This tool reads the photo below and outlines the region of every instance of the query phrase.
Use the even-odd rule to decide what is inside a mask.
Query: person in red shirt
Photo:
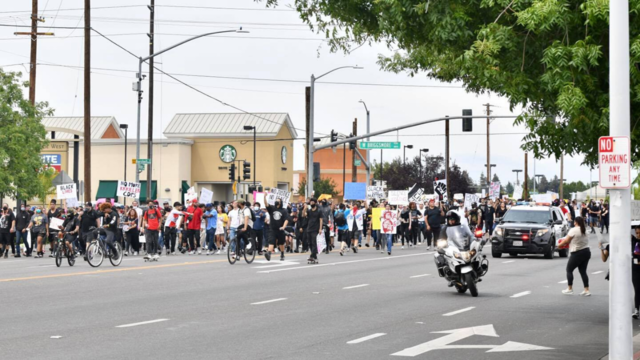
[[[162,218],[162,214],[153,201],[149,201],[148,205],[148,209],[143,216],[142,228],[144,229],[146,242],[147,254],[144,258],[148,260],[152,258],[156,260],[159,258],[158,252],[160,251],[158,242],[160,223]]]
[[[193,200],[192,205],[185,211],[189,214],[188,218],[187,229],[187,240],[189,245],[190,251],[190,255],[195,254],[197,250],[200,255],[202,250],[198,251],[200,243],[200,236],[203,212],[202,208],[199,207],[197,200]]]

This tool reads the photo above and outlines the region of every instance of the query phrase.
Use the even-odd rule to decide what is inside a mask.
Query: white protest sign
[[[261,205],[261,207],[266,207],[267,204],[266,199],[266,193],[262,192],[254,192],[254,202],[260,203]]]
[[[472,209],[472,205],[475,201],[476,204],[480,202],[480,197],[476,194],[465,194],[464,203],[464,207],[468,210]]]
[[[137,199],[140,197],[141,189],[141,183],[122,181],[118,181],[117,196],[121,196],[124,197]]]
[[[520,185],[516,185],[514,190],[513,197],[514,199],[518,200],[522,198],[523,194],[523,187]]]
[[[394,190],[390,190],[388,193],[388,198],[389,204],[394,205],[406,205],[409,203],[408,199],[408,195],[409,191],[407,190],[399,190],[401,191]]]
[[[66,203],[67,207],[72,208],[78,207],[79,204],[77,198],[75,197],[71,198],[66,199]]]
[[[385,198],[386,196],[382,186],[368,186],[367,189],[367,200],[380,200]]]
[[[500,182],[491,182],[490,187],[489,197],[493,200],[494,200],[500,197]]]
[[[420,189],[416,183],[409,191],[409,201],[412,202],[419,202],[421,198],[424,193],[424,189],[421,188]]]
[[[56,230],[60,230],[59,227],[62,226],[63,226],[64,220],[57,218],[52,217],[52,218],[49,219],[49,228],[52,229]]]
[[[57,188],[57,198],[60,199],[76,198],[77,197],[76,192],[76,187],[75,183],[70,183],[72,184],[67,184],[57,185],[56,190]]]
[[[288,205],[290,197],[291,197],[291,193],[284,190],[278,189],[271,189],[271,191],[268,196],[267,194],[266,200],[269,205],[275,205],[275,203],[276,199],[280,199],[282,202],[282,206],[285,207]]]
[[[630,187],[631,181],[630,138],[623,136],[617,136],[613,137],[600,137],[598,142],[599,144],[599,180],[601,188],[612,189],[626,189]]]
[[[381,234],[396,234],[398,221],[397,218],[398,215],[396,211],[391,211],[385,210],[381,212],[380,226],[381,224]]]
[[[437,180],[433,182],[434,192],[440,197],[441,197],[443,202],[447,202],[448,198],[447,192],[446,179],[444,180]]]
[[[214,193],[211,191],[205,188],[202,188],[201,190],[199,202],[205,204],[212,203],[213,195]]]
[[[197,200],[197,195],[196,191],[194,187],[191,187],[187,192],[185,195],[185,200],[187,203],[191,203],[193,200]]]

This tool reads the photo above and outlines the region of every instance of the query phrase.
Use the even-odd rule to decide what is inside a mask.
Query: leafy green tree
[[[514,185],[510,182],[508,182],[505,188],[507,194],[511,195],[513,194],[515,189],[514,190]]]
[[[481,187],[485,187],[487,184],[487,179],[485,174],[483,173],[485,172],[481,172],[478,185]]]
[[[330,178],[321,178],[320,180],[313,183],[314,189],[314,197],[316,198],[323,194],[328,194],[333,197],[338,195],[338,192],[336,190],[336,184],[334,180]],[[306,178],[299,182],[299,187],[297,191],[299,196],[305,196],[306,182]]]
[[[0,194],[10,197],[15,198],[19,195],[21,199],[28,199],[41,196],[47,192],[39,175],[42,170],[43,164],[39,154],[47,142],[45,138],[45,129],[41,122],[42,117],[52,115],[52,110],[48,108],[48,103],[40,102],[33,106],[23,97],[23,88],[27,87],[26,83],[19,83],[19,73],[5,72],[0,68],[0,145]]]
[[[416,76],[421,75],[446,82],[460,82],[467,91],[475,93],[491,92],[508,98],[512,109],[521,106],[525,113],[515,121],[531,130],[524,138],[523,148],[539,158],[566,155],[586,154],[585,162],[590,165],[597,163],[597,138],[608,133],[609,101],[609,1],[601,0],[295,0],[293,5],[301,17],[314,30],[326,35],[332,51],[349,51],[364,44],[379,42],[387,44],[392,53],[379,55],[378,63],[384,70]],[[640,63],[640,0],[629,0],[631,65]],[[640,121],[640,66],[631,66],[631,107],[632,125]],[[640,141],[640,127],[632,126],[632,144]],[[279,0],[257,0],[274,7]],[[640,147],[633,147],[633,158],[639,159]]]

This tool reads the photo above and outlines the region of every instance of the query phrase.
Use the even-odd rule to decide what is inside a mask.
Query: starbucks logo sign
[[[222,146],[219,152],[219,156],[222,161],[226,163],[230,163],[234,161],[236,159],[237,153],[236,148],[230,145],[225,145],[223,146]]]

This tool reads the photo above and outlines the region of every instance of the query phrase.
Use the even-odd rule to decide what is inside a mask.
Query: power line
[[[235,26],[236,22],[218,21],[196,20],[164,19],[155,19],[153,23],[162,24],[223,24],[231,26]],[[149,19],[136,18],[114,17],[92,17],[91,20],[98,22],[132,23],[147,23]],[[255,23],[251,22],[243,22],[243,26],[251,25],[260,26],[271,26],[294,27],[302,27],[308,30],[309,26],[305,24],[287,23],[265,23],[259,22]],[[58,18],[72,20],[77,20],[79,16],[71,15],[60,15]]]
[[[327,42],[327,39],[319,38],[302,38],[280,37],[264,37],[248,36],[224,36],[216,36],[216,38],[230,38],[234,39],[255,40],[285,40],[308,41],[318,41]],[[107,34],[104,36],[114,37],[125,36],[129,36],[146,35],[146,33],[123,33],[119,34]],[[156,33],[153,35],[172,36],[176,36],[191,37],[196,35],[194,34],[166,33]],[[57,40],[69,38],[83,38],[83,35],[77,35],[73,36],[58,37],[54,37],[42,38],[44,39],[53,40]],[[13,38],[0,38],[0,41],[8,41],[29,40],[29,38],[19,38],[15,37]],[[100,35],[93,35],[90,37],[100,37]]]
[[[287,9],[261,8],[246,8],[224,7],[193,6],[179,5],[156,5],[156,7],[177,8],[193,9],[214,10],[221,10],[244,11],[255,11],[278,12],[295,12],[295,10]],[[130,8],[141,7],[146,7],[146,5],[117,5],[113,6],[92,7],[91,10],[112,9]],[[11,11],[0,11],[0,14],[7,13],[30,13],[30,10],[15,10]],[[59,8],[58,11],[83,11],[85,8]],[[53,10],[44,10],[43,13],[47,11],[55,11]]]

